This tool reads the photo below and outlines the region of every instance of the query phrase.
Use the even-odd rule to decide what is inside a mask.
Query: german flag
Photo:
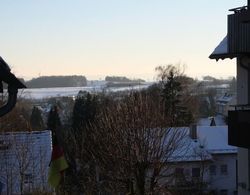
[[[49,171],[48,182],[52,187],[56,188],[60,183],[61,179],[63,176],[63,172],[68,168],[68,164],[66,160],[64,155],[63,148],[56,143],[53,144],[51,159]]]

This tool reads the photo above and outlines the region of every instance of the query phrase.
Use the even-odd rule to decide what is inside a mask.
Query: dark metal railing
[[[250,104],[238,104],[236,105],[230,105],[230,107],[234,107],[235,110],[250,110]]]

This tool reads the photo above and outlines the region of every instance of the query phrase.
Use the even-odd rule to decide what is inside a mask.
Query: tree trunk
[[[136,184],[137,188],[136,192],[137,190],[138,195],[145,195],[145,185],[146,171],[146,167],[144,162],[138,162],[137,165],[138,166],[136,172]]]

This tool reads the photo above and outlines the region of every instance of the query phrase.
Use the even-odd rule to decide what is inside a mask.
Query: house
[[[0,136],[0,194],[20,194],[43,191],[49,191],[50,189],[47,182],[48,174],[48,170],[51,157],[52,146],[51,131],[47,130],[43,131],[23,132],[15,132],[1,133]]]
[[[223,194],[232,195],[237,194],[237,148],[233,146],[228,145],[227,141],[228,137],[228,126],[198,126],[195,128],[190,128],[190,135],[189,140],[186,151],[183,151],[174,156],[171,160],[173,167],[171,170],[175,176],[168,187],[178,191],[180,190],[187,194],[199,190],[215,194]]]
[[[216,113],[221,115],[225,117],[229,116],[228,115],[228,111],[230,110],[232,110],[235,109],[231,106],[236,104],[236,95],[232,94],[225,93],[225,94],[221,96],[216,99]]]

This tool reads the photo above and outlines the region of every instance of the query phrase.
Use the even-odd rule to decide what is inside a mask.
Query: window
[[[192,168],[192,177],[200,177],[200,168]]]
[[[221,165],[220,170],[221,168],[221,174],[223,175],[227,175],[228,173],[227,165]]]
[[[24,183],[28,184],[26,183],[32,183],[33,182],[33,178],[32,174],[26,174],[22,175],[24,176],[23,180],[24,178]]]
[[[176,168],[175,170],[175,174],[178,178],[179,177],[183,176],[184,170],[183,168]]]
[[[228,190],[222,189],[224,190],[220,190],[220,195],[228,195]]]
[[[10,144],[9,144],[2,140],[0,140],[0,150],[8,150],[10,148]]]
[[[186,176],[190,176],[191,174],[191,173],[190,169],[184,169],[184,175]]]
[[[209,169],[210,175],[216,175],[216,165],[210,165]]]

